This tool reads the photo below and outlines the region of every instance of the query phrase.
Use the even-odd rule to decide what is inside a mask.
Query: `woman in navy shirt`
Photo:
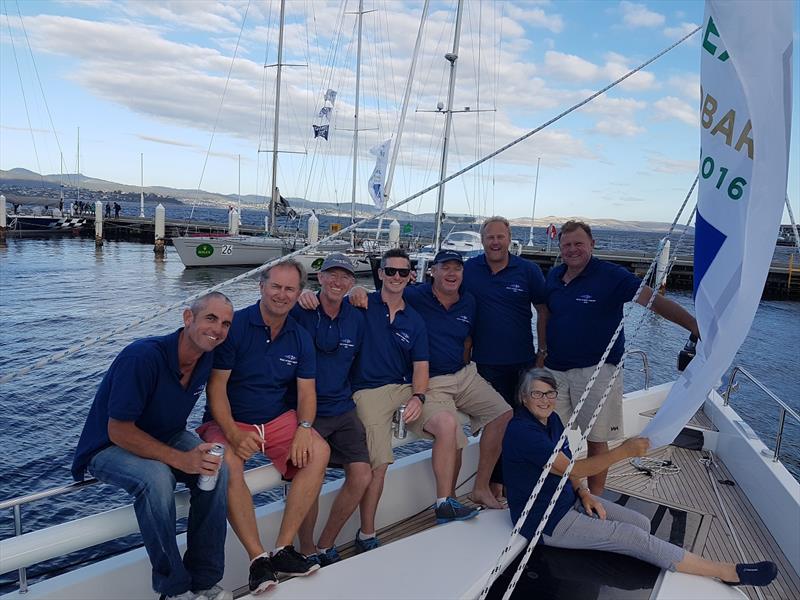
[[[729,585],[768,585],[777,575],[777,565],[768,561],[750,564],[725,563],[708,560],[651,535],[649,520],[641,514],[593,495],[580,483],[583,478],[602,471],[618,461],[646,454],[650,442],[644,438],[631,438],[608,453],[576,461],[568,483],[557,500],[540,540],[545,545],[563,548],[600,550],[628,555],[669,570],[718,578]],[[512,521],[517,521],[564,428],[560,419],[554,411],[557,394],[557,384],[550,370],[535,368],[527,371],[521,376],[516,414],[507,427],[503,444],[503,469]],[[566,441],[519,533],[531,540],[571,457]]]

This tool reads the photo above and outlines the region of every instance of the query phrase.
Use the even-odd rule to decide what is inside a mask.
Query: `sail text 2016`
[[[729,110],[720,118],[716,117],[720,111],[718,101],[710,94],[705,94],[701,86],[702,103],[701,108],[701,123],[704,129],[710,129],[711,135],[721,134],[729,147],[733,146],[736,151],[746,148],[747,156],[752,160],[754,155],[754,144],[751,136],[752,128],[749,118],[736,137],[736,113],[734,109]],[[733,145],[734,137],[737,142]]]
[[[744,189],[748,182],[745,178],[736,176],[728,180],[729,169],[716,163],[713,157],[709,156],[704,156],[701,149],[701,165],[700,174],[705,179],[711,179],[717,172],[715,187],[718,190],[727,184],[726,190],[728,197],[732,200],[739,200],[744,193]]]

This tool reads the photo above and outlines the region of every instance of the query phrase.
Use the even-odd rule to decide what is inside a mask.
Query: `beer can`
[[[406,425],[404,416],[406,405],[401,405],[395,412],[393,418],[393,424],[394,436],[399,439],[404,439],[407,435]]]
[[[216,485],[218,477],[218,471],[213,475],[200,475],[197,482],[197,485],[200,490],[206,491],[210,491],[214,489]],[[209,455],[223,457],[224,455],[224,445],[216,443],[207,452]]]

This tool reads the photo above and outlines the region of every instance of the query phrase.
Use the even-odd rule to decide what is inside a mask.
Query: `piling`
[[[95,201],[95,244],[98,248],[103,246],[103,203],[100,201]]]
[[[312,213],[308,220],[307,229],[307,242],[310,244],[314,244],[318,241],[319,235],[319,220],[313,212]]]
[[[4,195],[0,195],[0,238],[4,238],[6,234],[7,226],[7,219],[6,198]]]
[[[228,230],[230,235],[235,236],[239,234],[239,213],[234,207],[234,209],[229,210],[228,218],[229,216]]]
[[[390,248],[395,248],[399,247],[400,233],[400,223],[395,219],[389,224],[389,232],[388,236],[389,244]]]
[[[165,245],[166,241],[165,237],[165,208],[160,202],[155,209],[155,236],[154,253],[159,257],[164,257],[165,253]]]

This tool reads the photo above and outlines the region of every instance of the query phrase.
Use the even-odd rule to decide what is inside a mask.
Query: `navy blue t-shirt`
[[[99,386],[79,440],[72,466],[72,474],[76,481],[82,480],[87,466],[94,454],[112,444],[108,435],[108,422],[110,418],[121,421],[132,422],[141,430],[164,443],[186,428],[187,419],[204,389],[211,371],[213,354],[209,352],[202,355],[196,364],[187,388],[182,387],[178,356],[178,344],[182,328],[168,335],[137,340],[123,349],[113,362]]]
[[[333,320],[326,314],[321,304],[314,310],[308,310],[296,305],[290,313],[302,327],[306,329],[314,341],[316,349],[316,370],[317,415],[323,417],[340,415],[355,408],[349,376],[353,362],[361,347],[364,333],[364,315],[358,310],[351,306],[347,298],[345,298],[337,315]]]
[[[413,362],[428,361],[429,357],[428,338],[424,322],[419,314],[407,304],[405,308],[396,312],[394,321],[390,323],[388,306],[383,301],[379,291],[368,294],[368,308],[363,311],[366,327],[362,347],[353,367],[351,382],[354,391],[377,388],[384,385],[412,383]]]
[[[545,300],[545,282],[539,265],[510,254],[508,265],[496,274],[492,273],[484,254],[469,259],[465,264],[463,288],[474,296],[478,307],[473,335],[473,346],[472,359],[477,363],[491,365],[504,365],[530,363],[535,359],[532,330],[532,304],[543,304]]]
[[[548,353],[545,364],[548,368],[562,371],[593,366],[597,364],[623,316],[623,305],[632,299],[640,283],[640,279],[625,269],[609,262],[592,257],[582,272],[565,285],[562,279],[567,265],[560,265],[549,271],[547,281],[547,304],[550,314],[547,326]],[[607,359],[608,364],[616,365],[622,357],[625,341],[623,332],[618,338]]]
[[[434,295],[430,282],[418,285],[408,286],[404,291],[404,299],[424,320],[428,335],[430,358],[429,371],[430,377],[455,373],[464,367],[464,342],[471,334],[475,322],[476,304],[474,297],[468,292],[462,291],[459,300],[447,310]]]
[[[559,416],[554,412],[550,415],[546,426],[539,421],[525,408],[515,410],[515,415],[509,423],[504,436],[502,448],[503,472],[511,518],[514,523],[518,520],[564,428]],[[550,472],[519,533],[529,540],[532,538],[560,480],[560,476]],[[543,530],[545,534],[552,535],[554,528],[575,503],[577,496],[571,483],[567,481]],[[567,440],[561,450],[570,459],[571,453]]]
[[[232,415],[235,421],[252,424],[262,424],[273,420],[288,410],[285,397],[289,386],[294,384],[297,378],[314,380],[316,372],[316,359],[313,341],[306,330],[298,325],[292,316],[288,316],[276,339],[272,339],[270,329],[264,322],[260,310],[260,301],[253,305],[236,311],[226,341],[215,350],[213,368],[231,371],[227,386],[227,393]],[[204,418],[205,422],[212,418],[207,406]]]

